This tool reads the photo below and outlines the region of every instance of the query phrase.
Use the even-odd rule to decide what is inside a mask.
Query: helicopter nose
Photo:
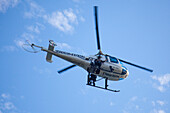
[[[129,73],[129,72],[128,69],[126,74],[128,77]]]

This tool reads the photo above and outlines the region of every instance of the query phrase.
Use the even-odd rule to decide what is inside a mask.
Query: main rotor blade
[[[136,67],[150,72],[153,72],[153,70],[140,66],[126,61],[120,59],[118,60],[125,63]]]
[[[96,31],[97,43],[97,47],[99,51],[101,49],[100,44],[99,34],[98,25],[98,13],[97,8],[99,7],[95,6],[94,7],[95,15],[95,19]]]
[[[58,72],[59,74],[65,71],[67,71],[67,70],[72,68],[76,66],[77,65],[72,65],[59,71]]]

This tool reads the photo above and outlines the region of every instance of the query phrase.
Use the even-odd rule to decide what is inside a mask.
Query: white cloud
[[[15,105],[16,99],[18,101],[22,99],[21,97],[20,99],[20,96],[17,97],[13,95],[11,95],[8,93],[3,93],[1,94],[0,92],[0,113],[31,113],[24,110],[18,108],[16,104]]]
[[[135,101],[137,98],[137,96],[135,96],[130,99],[131,101]]]
[[[151,102],[154,107],[159,105],[160,106],[166,105],[165,104],[165,102],[160,100],[156,100],[158,101],[153,101]]]
[[[112,102],[110,102],[110,106],[114,106],[115,104]]]
[[[38,38],[37,34],[38,34],[41,32],[39,31],[45,28],[44,25],[43,25],[39,23],[34,24],[36,25],[32,25],[27,27],[27,31],[22,34],[20,38],[14,40],[15,44],[19,47],[23,47],[24,44],[31,45],[31,43],[41,42],[41,40],[42,39]],[[27,48],[26,45],[25,48]]]
[[[8,94],[3,93],[2,92],[1,97],[5,99],[9,99],[10,97],[10,95]]]
[[[131,113],[132,109],[134,113],[135,112],[137,113],[141,111],[142,111],[142,107],[141,109],[140,107],[137,103],[145,102],[145,99],[144,98],[140,98],[136,96],[131,97],[128,102],[129,103],[126,103],[122,111],[124,113]]]
[[[165,90],[164,86],[159,85],[155,83],[153,83],[153,87],[160,91],[160,92],[164,92]]]
[[[6,93],[2,93],[0,97],[0,113],[5,112],[3,113],[15,112],[16,111],[16,107],[15,106],[11,100],[11,95]]]
[[[78,23],[77,18],[78,17],[74,14],[72,9],[71,8],[67,10],[64,10],[64,14],[67,16],[68,20],[72,23]]]
[[[40,74],[45,74],[43,73],[50,74],[53,72],[48,68],[46,68],[42,69],[35,66],[34,65],[33,70],[39,73]]]
[[[160,92],[164,92],[165,91],[165,87],[169,87],[170,79],[170,74],[166,74],[161,76],[157,76],[155,75],[150,77],[154,80],[157,80],[159,83],[159,85],[155,84],[152,85],[160,91]]]
[[[74,29],[73,25],[76,24],[78,24],[78,21],[76,13],[74,13],[73,9],[69,8],[70,9],[66,9],[62,11],[57,11],[53,12],[50,14],[46,14],[44,9],[40,6],[34,2],[29,2],[30,10],[26,12],[25,12],[24,16],[27,18],[39,18],[44,19],[48,23],[61,31],[66,32],[72,32]],[[30,26],[29,25],[28,30],[37,32],[37,33],[39,32],[37,27]],[[83,22],[86,20],[82,17],[80,17],[80,20]]]
[[[20,36],[26,40],[34,40],[35,36],[29,33],[25,33],[27,32],[24,33]]]
[[[55,27],[64,32],[67,31],[72,31],[73,29],[74,28],[70,25],[68,20],[67,17],[64,16],[62,12],[53,12],[51,16],[49,16],[46,18],[49,24],[50,24]]]
[[[9,45],[5,45],[7,46],[3,46],[1,49],[1,52],[8,51],[8,52],[12,52],[17,51],[17,48],[15,46]]]
[[[139,105],[136,105],[135,108],[138,109],[139,109]]]
[[[152,76],[152,79],[157,80],[159,81],[160,85],[168,85],[170,81],[170,74],[166,74],[164,75],[159,77],[157,76]]]
[[[20,48],[21,48],[28,52],[35,53],[41,51],[36,48],[32,48],[31,45],[33,41],[34,40],[28,39],[17,39],[15,40],[14,41],[17,47],[18,46]]]
[[[18,40],[14,40],[15,44],[19,47],[22,47],[25,42],[25,41],[20,39]]]
[[[130,113],[128,111],[124,110],[121,111],[124,113]]]
[[[31,25],[27,27],[27,31],[22,34],[20,38],[14,40],[15,44],[19,47],[21,47],[25,44],[30,44],[34,42],[34,43],[37,42],[41,42],[41,40],[42,39],[38,38],[37,34],[40,34],[40,31],[43,29],[45,29],[45,26],[43,24],[37,23],[35,25]]]
[[[36,18],[41,19],[45,21],[47,23],[51,25],[61,31],[67,33],[72,33],[74,30],[74,25],[77,24],[78,24],[77,13],[70,8],[62,11],[57,11],[50,13],[52,14],[47,14],[43,8],[36,3],[32,1],[27,1],[27,2],[29,5],[29,10],[24,13],[24,16],[27,18],[31,18],[29,19]],[[18,47],[22,47],[25,42],[25,40],[29,40],[31,42],[37,42],[35,41],[41,42],[41,40],[42,39],[38,38],[38,34],[40,34],[41,30],[45,28],[45,26],[43,24],[37,23],[33,25],[30,25],[26,27],[27,31],[24,32],[19,39],[15,39],[14,41],[15,43]],[[58,47],[62,49],[72,49],[70,48],[72,47],[65,43],[57,43]],[[86,20],[82,17],[80,17],[81,22]]]
[[[57,48],[58,47],[61,49],[71,49],[71,46],[66,43],[55,43],[57,44]]]
[[[160,92],[164,92],[165,90],[166,89],[162,86],[158,86],[156,87]]]
[[[19,0],[0,0],[0,12],[5,13],[8,8],[11,7],[15,7],[19,2]]]
[[[74,30],[74,26],[73,28],[72,24],[76,24],[78,23],[76,14],[74,14],[72,9],[68,9],[70,10],[64,10],[64,13],[59,11],[55,12],[54,12],[50,15],[44,15],[44,19],[48,21],[48,23],[60,30],[64,32],[72,32]]]
[[[157,103],[162,106],[166,103],[165,102],[160,100],[157,100]]]
[[[82,22],[85,22],[85,18],[81,16],[80,19]]]
[[[24,13],[24,16],[27,18],[33,18],[42,17],[44,12],[44,9],[40,6],[34,2],[30,1],[32,2],[29,2],[30,10]]]
[[[39,31],[45,28],[45,26],[39,23],[34,24],[36,25],[31,25],[27,27],[27,30],[33,33],[35,33],[39,34],[41,32]]]
[[[160,109],[161,110],[154,109],[149,113],[165,113],[165,111]]]
[[[165,113],[165,111],[163,110],[159,110],[158,113]]]
[[[8,102],[4,103],[4,109],[8,110],[15,109],[16,109],[16,108],[12,102]]]
[[[32,32],[39,33],[40,33],[40,31],[38,27],[39,26],[35,26],[31,25],[33,26],[28,26],[27,29]]]

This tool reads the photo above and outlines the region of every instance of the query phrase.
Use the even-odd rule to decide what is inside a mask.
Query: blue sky
[[[0,0],[0,38],[1,36],[0,46],[0,113],[81,113],[89,113],[93,112],[102,113],[169,113],[170,91],[170,70],[169,66],[170,58],[170,48],[169,44],[170,40],[170,0],[164,0],[108,0],[107,1],[101,0],[52,0],[48,1],[44,0]],[[99,29],[102,52],[108,54],[153,69],[154,73],[150,73],[125,64],[129,71],[129,77],[121,81],[109,81],[109,87],[113,89],[120,89],[121,93],[114,93],[86,86],[87,72],[79,67],[76,67],[59,75],[57,71],[71,64],[59,58],[53,57],[53,63],[48,63],[45,59],[46,53],[42,52],[34,54],[24,51],[21,47],[25,40],[29,40],[41,46],[48,47],[48,40],[51,39],[58,43],[56,49],[72,52],[84,55],[92,55],[97,54],[93,6],[99,6],[98,10],[99,24]],[[102,81],[97,84],[103,85]]]

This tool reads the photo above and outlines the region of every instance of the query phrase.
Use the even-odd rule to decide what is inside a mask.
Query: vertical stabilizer
[[[49,45],[48,50],[53,51],[54,51],[54,48],[56,45],[53,40],[49,40]],[[47,62],[52,63],[52,54],[48,52],[47,51],[46,60]]]

